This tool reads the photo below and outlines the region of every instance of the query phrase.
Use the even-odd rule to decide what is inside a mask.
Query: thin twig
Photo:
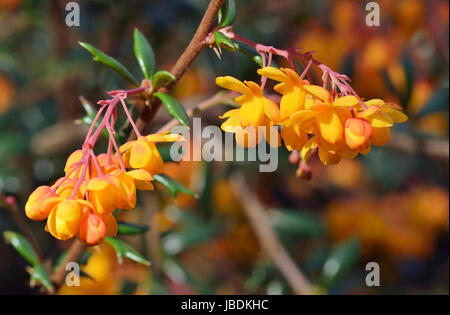
[[[83,253],[84,251],[85,245],[78,241],[78,239],[74,239],[73,243],[69,249],[67,254],[64,260],[60,265],[58,269],[55,273],[52,274],[51,279],[57,288],[59,288],[63,283],[68,272],[68,270],[66,270],[66,265],[71,262],[77,262]]]
[[[257,198],[249,189],[245,183],[245,181],[241,176],[235,175],[231,179],[233,188],[241,200],[246,215],[261,246],[272,259],[278,269],[285,278],[295,293],[302,295],[309,295],[313,294],[312,286],[302,272],[294,262],[279,240],[271,226],[263,207]]]
[[[44,257],[41,249],[36,239],[31,230],[25,221],[18,208],[17,204],[14,199],[8,199],[9,197],[4,198],[0,194],[0,204],[5,207],[10,213],[16,223],[35,251],[41,264],[45,263],[44,262]]]
[[[166,93],[170,92],[173,87],[180,79],[202,50],[208,46],[206,39],[216,20],[218,11],[222,7],[224,0],[211,0],[207,9],[192,39],[170,72],[176,77],[168,86],[161,87],[158,91],[161,92]],[[161,104],[158,98],[149,106],[145,106],[136,124],[139,130],[143,131],[147,125],[151,122]],[[130,135],[128,140],[133,140],[137,136],[133,131]]]

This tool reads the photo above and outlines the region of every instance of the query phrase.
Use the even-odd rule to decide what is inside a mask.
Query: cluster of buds
[[[257,71],[263,78],[261,85],[247,81],[242,82],[230,76],[216,78],[216,83],[221,87],[241,93],[235,100],[241,107],[225,113],[221,118],[228,118],[220,127],[225,131],[235,133],[238,144],[246,147],[250,146],[248,140],[251,135],[257,139],[252,143],[258,143],[264,134],[269,144],[281,144],[280,137],[274,142],[270,133],[266,132],[258,132],[261,126],[263,131],[270,126],[281,126],[281,136],[287,149],[299,151],[303,161],[306,162],[313,152],[318,151],[319,158],[324,165],[337,164],[341,158],[353,158],[360,154],[369,154],[372,145],[379,146],[385,145],[390,140],[390,129],[394,124],[407,121],[407,116],[401,112],[400,106],[392,103],[387,103],[380,99],[372,99],[365,102],[356,94],[348,83],[349,79],[345,76],[334,72],[326,66],[321,65],[324,74],[323,79],[323,86],[314,85],[305,79],[311,62],[300,76],[293,69],[285,68],[263,67]],[[266,97],[263,92],[266,78],[279,82],[273,89],[282,96],[278,104]],[[331,90],[326,89],[330,80]]]
[[[183,140],[181,136],[169,134],[157,134],[142,136],[132,119],[125,102],[126,96],[143,92],[145,87],[132,90],[126,91],[114,91],[110,92],[112,99],[99,101],[100,108],[92,124],[81,149],[74,152],[68,157],[65,168],[65,176],[59,179],[51,186],[39,186],[30,196],[25,207],[26,215],[33,220],[47,220],[46,229],[51,235],[60,240],[67,240],[77,235],[80,240],[88,245],[97,245],[107,236],[115,236],[117,232],[117,223],[112,213],[117,209],[130,210],[136,207],[136,190],[153,190],[152,175],[161,173],[163,169],[163,161],[154,143],[161,142],[171,142]],[[130,141],[119,147],[114,137],[118,108],[121,104],[124,111],[137,136],[137,140]],[[97,155],[92,151],[103,129],[107,131],[109,136],[108,152]]]

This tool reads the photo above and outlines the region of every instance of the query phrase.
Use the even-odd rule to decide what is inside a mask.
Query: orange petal
[[[132,148],[130,158],[130,165],[134,168],[140,168],[146,166],[149,162],[151,158],[151,150],[146,140],[141,138],[136,143],[134,147]]]

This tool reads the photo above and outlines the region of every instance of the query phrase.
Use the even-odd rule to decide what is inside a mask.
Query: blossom
[[[100,216],[90,213],[85,216],[81,222],[79,232],[79,238],[85,243],[90,246],[98,245],[106,236],[106,227],[105,223]]]
[[[70,239],[78,233],[83,212],[85,208],[92,209],[92,205],[88,202],[84,200],[65,199],[58,197],[47,199],[43,206],[50,206],[51,210],[47,220],[46,230],[57,239],[64,240]]]
[[[128,175],[125,171],[121,170],[116,170],[112,172],[112,175],[116,176],[119,181],[119,186],[117,189],[117,206],[119,209],[128,210],[135,208],[136,202],[136,187],[135,183],[134,178]]]
[[[72,179],[75,180],[79,179],[83,171],[83,168],[87,167],[88,168],[86,172],[85,179],[89,179],[90,175],[90,170],[92,173],[93,167],[89,167],[89,163],[87,166],[83,165],[82,166],[81,160],[83,156],[83,154],[82,150],[77,150],[73,152],[72,152],[68,158],[65,165],[64,171],[66,175],[67,176]],[[74,169],[79,166],[79,171]]]
[[[56,193],[48,186],[40,186],[30,195],[25,206],[25,210],[26,214],[30,219],[39,221],[47,218],[51,210],[51,204],[44,205],[46,200],[53,197],[57,197]]]
[[[117,233],[117,223],[114,217],[111,213],[104,215],[98,215],[90,212],[86,213],[80,223],[79,233],[78,235],[80,240],[86,244],[90,246],[99,245],[97,244],[101,243],[106,236],[115,237]]]
[[[156,142],[174,142],[183,140],[182,136],[174,134],[153,134],[146,136],[140,136],[137,140],[128,142],[120,147],[120,153],[123,153],[123,159],[127,167],[138,169],[143,169],[147,171],[151,174],[160,174],[163,169],[163,161],[160,154],[155,145]]]
[[[345,141],[349,148],[353,150],[361,150],[367,148],[370,144],[370,140],[372,136],[373,132],[373,128],[367,120],[360,118],[351,118],[346,120],[345,125]]]
[[[299,124],[301,129],[309,133],[320,134],[322,138],[331,144],[335,144],[343,140],[344,136],[344,128],[343,126],[347,118],[351,118],[351,113],[348,107],[357,105],[360,101],[354,96],[344,96],[332,100],[331,94],[326,90],[318,86],[312,85],[304,87],[307,93],[314,97],[314,102],[310,105],[305,110],[301,110],[291,115],[290,120],[295,123]]]
[[[284,122],[285,124],[282,128],[281,133],[281,137],[284,141],[286,147],[289,151],[296,150],[301,150],[302,146],[308,141],[307,133],[300,129],[298,125],[286,123],[286,122],[292,114],[305,108],[305,100],[306,92],[303,85],[305,84],[294,70],[286,68],[282,68],[279,70],[273,67],[266,67],[258,70],[258,74],[269,78],[276,81],[281,82],[274,87],[274,90],[283,95],[280,102],[280,118],[279,123]]]
[[[86,189],[88,193],[88,197],[90,201],[94,207],[96,213],[101,214],[105,214],[113,211],[117,208],[118,202],[118,196],[119,192],[120,182],[116,175],[108,174],[102,176],[93,178],[88,181]]]
[[[274,87],[274,90],[283,95],[283,96],[280,102],[280,119],[283,120],[287,119],[292,114],[300,110],[304,109],[306,92],[303,85],[305,84],[294,70],[286,68],[282,68],[279,70],[273,67],[265,67],[258,70],[258,74],[269,78],[276,81],[281,82]]]
[[[236,140],[239,145],[246,147],[255,147],[259,142],[264,134],[270,145],[274,145],[277,139],[270,141],[271,137],[269,134],[269,127],[280,120],[280,112],[277,104],[265,97],[259,85],[251,81],[244,81],[244,83],[230,76],[216,78],[216,84],[224,88],[241,93],[242,95],[234,99],[240,105],[240,108],[230,110],[225,113],[220,118],[228,118],[221,126],[222,130],[228,132],[235,133]],[[279,141],[276,144],[278,145]]]

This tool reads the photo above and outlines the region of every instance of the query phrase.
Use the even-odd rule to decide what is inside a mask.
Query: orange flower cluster
[[[156,134],[147,136],[141,136],[135,141],[131,141],[123,145],[115,155],[110,154],[102,154],[95,156],[92,150],[87,147],[72,153],[67,160],[65,168],[65,176],[61,178],[52,186],[39,186],[30,196],[25,207],[26,215],[33,220],[43,220],[47,219],[46,230],[57,239],[66,240],[78,235],[79,239],[88,245],[97,245],[107,236],[115,236],[117,232],[117,223],[112,213],[117,209],[129,210],[134,208],[136,204],[136,190],[153,190],[152,175],[162,173],[163,161],[156,147],[155,142],[170,142],[182,140],[181,136],[168,134]]]
[[[304,75],[299,76],[294,70],[285,68],[264,67],[258,70],[258,74],[279,82],[273,89],[282,95],[279,106],[271,100],[264,96],[261,87],[253,82],[245,81],[245,84],[232,77],[217,77],[216,82],[219,86],[244,94],[235,99],[241,107],[227,112],[220,118],[228,118],[221,126],[224,131],[236,133],[236,138],[239,144],[248,147],[248,138],[251,134],[248,127],[267,127],[277,125],[282,126],[281,135],[287,149],[300,151],[304,162],[317,150],[321,161],[324,165],[339,163],[341,157],[354,158],[360,153],[367,154],[371,151],[371,145],[380,146],[384,145],[390,140],[390,128],[395,123],[405,122],[407,118],[398,105],[378,99],[373,99],[365,102],[355,95],[346,85],[339,87],[340,93],[335,88],[331,92],[317,85],[311,85],[309,81],[303,79]],[[256,133],[256,144],[260,141],[262,134]]]
[[[332,238],[339,242],[352,237],[358,237],[362,242],[364,253],[368,255],[375,252],[383,253],[402,258],[425,258],[432,253],[436,238],[439,233],[448,229],[449,221],[449,199],[448,192],[436,187],[418,187],[409,192],[400,194],[391,194],[377,199],[369,197],[362,197],[355,199],[335,201],[327,207],[326,218]]]

